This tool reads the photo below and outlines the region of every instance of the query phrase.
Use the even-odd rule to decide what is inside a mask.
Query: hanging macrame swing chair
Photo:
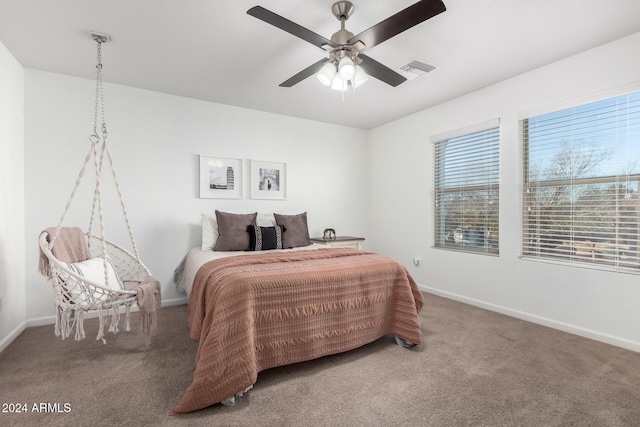
[[[160,304],[160,285],[140,259],[113,166],[111,155],[107,146],[107,131],[104,114],[101,53],[103,44],[111,39],[105,34],[89,33],[97,43],[98,60],[97,65],[96,96],[93,133],[90,137],[90,148],[58,225],[44,230],[39,237],[40,259],[40,272],[47,277],[53,286],[56,315],[55,334],[65,339],[75,331],[75,340],[85,339],[83,320],[88,312],[97,312],[99,319],[99,330],[96,338],[105,342],[104,331],[109,314],[112,318],[108,331],[118,333],[120,316],[123,309],[126,315],[124,330],[130,330],[130,313],[132,305],[138,305],[141,313],[141,327],[148,345],[151,331],[156,322],[156,311]],[[101,197],[101,176],[104,163],[109,164],[132,247],[132,252],[106,240]],[[95,174],[95,187],[88,231],[84,232],[78,227],[62,227],[66,215],[89,163],[93,163]],[[92,230],[96,214],[99,221],[99,235],[93,235]],[[99,112],[102,120],[100,133],[97,128]]]

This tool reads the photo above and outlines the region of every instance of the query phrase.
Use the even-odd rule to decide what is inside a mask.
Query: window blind
[[[523,170],[524,174],[522,256],[582,264],[599,268],[639,272],[639,240],[640,126],[640,92],[524,119],[520,122],[523,147]]]
[[[498,254],[499,250],[499,131],[498,120],[486,124],[484,129],[447,137],[432,137],[434,144],[434,247],[484,253]]]

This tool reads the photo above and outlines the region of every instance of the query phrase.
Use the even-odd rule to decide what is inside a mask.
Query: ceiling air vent
[[[403,72],[402,74],[410,80],[415,80],[436,69],[436,66],[415,58],[406,63],[398,69]]]

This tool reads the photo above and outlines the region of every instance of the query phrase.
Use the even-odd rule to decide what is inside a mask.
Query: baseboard
[[[21,322],[19,325],[0,341],[0,353],[12,343],[26,328],[26,322]]]
[[[575,335],[609,344],[640,353],[640,343],[573,325],[525,312],[498,305],[452,293],[429,287],[418,285],[419,289],[424,292],[429,293],[485,309],[544,326],[570,333]]]
[[[163,301],[161,305],[163,307],[173,306],[178,305],[183,305],[187,304],[188,300],[187,296],[186,296],[182,298],[177,298],[169,300]]]

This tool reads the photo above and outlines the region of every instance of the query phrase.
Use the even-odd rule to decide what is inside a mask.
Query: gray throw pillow
[[[283,248],[292,248],[296,247],[307,246],[311,244],[308,228],[307,217],[307,212],[295,215],[290,215],[274,214],[276,224],[284,226],[284,231],[282,235],[283,244]]]
[[[247,228],[250,225],[255,225],[256,221],[257,213],[249,214],[236,214],[223,212],[216,210],[215,212],[218,225],[218,231],[219,235],[215,244],[214,251],[245,251],[249,249],[250,243],[250,237]]]

